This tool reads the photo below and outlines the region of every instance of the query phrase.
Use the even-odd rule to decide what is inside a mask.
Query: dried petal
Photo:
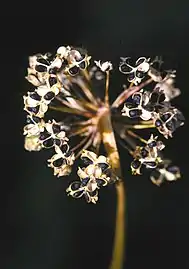
[[[42,148],[41,144],[39,142],[39,137],[37,136],[27,136],[26,135],[25,140],[24,148],[29,151],[40,151]]]

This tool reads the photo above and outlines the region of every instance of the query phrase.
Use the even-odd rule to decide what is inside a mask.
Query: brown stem
[[[112,258],[110,269],[122,269],[123,267],[124,248],[125,238],[125,194],[123,181],[119,181],[116,185],[117,199],[117,206],[115,230],[114,243],[113,249]],[[102,115],[99,121],[99,130],[101,134],[103,143],[109,159],[111,165],[114,172],[120,179],[122,178],[120,166],[120,160],[115,138],[112,126],[111,120],[110,113],[109,109],[105,108],[103,112],[102,110]]]
[[[90,147],[92,143],[94,138],[93,133],[89,138],[88,136],[88,140],[81,150],[79,151],[75,157],[76,160],[81,154],[82,154],[83,150],[89,148]]]
[[[69,135],[68,133],[68,137],[71,138],[71,137],[83,134],[87,132],[89,132],[89,127],[88,126],[80,127],[79,125],[79,127],[72,130],[71,131]]]
[[[117,108],[118,107],[127,99],[133,94],[141,89],[145,86],[152,82],[153,81],[151,78],[149,79],[137,86],[134,86],[130,88],[126,88],[116,99],[113,103],[112,106],[113,107]]]
[[[94,96],[89,88],[89,87],[84,81],[84,80],[78,78],[76,79],[72,78],[71,82],[73,82],[77,84],[81,89],[90,102],[96,105],[98,104],[95,97]],[[86,70],[84,71],[82,71],[82,72],[84,76],[87,80],[89,83],[90,79]]]
[[[88,139],[88,136],[86,136],[82,141],[81,139],[81,143],[80,141],[76,146],[71,149],[72,152],[74,152],[84,144],[85,144]]]
[[[106,79],[105,94],[105,104],[108,105],[109,105],[109,83],[110,77],[109,79],[110,74],[108,70],[106,73]]]
[[[138,139],[142,142],[146,144],[147,142],[147,141],[132,131],[131,130],[127,130],[127,134],[128,134],[133,137]]]
[[[59,106],[49,106],[49,109],[66,113],[79,115],[83,116],[87,118],[91,118],[92,116],[92,114],[88,112],[83,112],[76,109],[70,108],[71,107]]]

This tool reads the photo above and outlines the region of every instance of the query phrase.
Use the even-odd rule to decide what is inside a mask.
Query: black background
[[[28,11],[21,16],[10,15],[2,19],[1,26],[1,55],[2,59],[1,84],[1,122],[2,149],[1,164],[2,214],[3,226],[2,230],[3,256],[2,260],[8,269],[52,269],[107,268],[110,261],[114,228],[115,208],[116,197],[114,188],[105,189],[101,192],[100,201],[97,205],[86,204],[83,200],[75,200],[66,196],[65,190],[70,181],[74,181],[74,175],[69,178],[64,178],[60,181],[53,177],[51,169],[46,167],[47,154],[45,152],[29,153],[24,150],[23,143],[22,129],[25,123],[25,114],[23,110],[22,96],[27,90],[28,85],[25,80],[28,56],[39,52],[54,51],[58,46],[67,44],[85,47],[95,59],[118,61],[120,56],[150,56],[162,55],[169,68],[177,68],[177,85],[182,91],[182,95],[173,102],[183,111],[186,118],[186,124],[175,133],[173,138],[165,142],[167,146],[165,151],[166,157],[171,157],[176,164],[180,166],[183,175],[181,180],[158,188],[151,183],[147,175],[139,177],[131,177],[129,167],[130,160],[125,152],[121,151],[124,178],[127,188],[127,256],[124,268],[130,269],[141,268],[189,268],[188,246],[189,240],[189,219],[188,215],[189,201],[188,161],[188,105],[189,93],[188,89],[189,57],[189,18],[188,14],[189,4],[183,1],[176,2],[140,1],[136,2],[120,1],[86,1],[82,0],[76,3],[63,1],[61,9],[53,3],[49,6],[48,13],[39,11],[36,5],[33,14],[29,14],[30,7],[28,3]],[[121,90],[117,87],[112,94],[116,95]]]

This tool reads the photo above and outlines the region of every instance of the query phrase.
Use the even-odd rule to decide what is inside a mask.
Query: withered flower
[[[29,151],[40,151],[42,148],[42,146],[40,142],[39,141],[39,137],[38,135],[35,135],[31,136],[26,136],[25,139],[24,148]]]
[[[99,67],[102,72],[104,72],[109,71],[113,69],[112,63],[107,61],[108,62],[101,62],[100,60],[98,61],[94,61],[97,67]]]

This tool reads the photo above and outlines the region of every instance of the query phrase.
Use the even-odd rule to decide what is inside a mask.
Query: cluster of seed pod
[[[145,91],[141,90],[141,91],[133,94],[130,98],[124,105],[122,111],[122,115],[132,118],[140,118],[145,121],[153,120],[155,126],[161,134],[163,134],[165,138],[172,137],[172,134],[176,129],[184,124],[184,119],[183,115],[179,110],[172,106],[170,102],[166,101],[166,96],[164,92],[161,88],[156,86],[153,91]]]
[[[85,197],[85,198],[88,203],[93,202],[91,203],[96,203],[98,200],[98,190],[102,187],[106,186],[109,182],[110,184],[111,179],[107,173],[110,168],[109,161],[105,156],[101,155],[98,157],[95,153],[90,151],[84,150],[82,154],[81,155],[81,159],[83,162],[83,167],[78,169],[77,173],[80,179],[80,181],[76,181],[72,183],[71,184],[68,188],[67,191],[68,195],[70,195],[75,198]]]
[[[127,79],[128,81],[133,83],[136,85],[140,83],[145,76],[148,71],[149,71],[150,67],[150,59],[144,58],[146,57],[141,57],[136,60],[135,66],[133,66],[129,63],[130,57],[125,57],[127,58],[122,57],[119,59],[121,59],[119,67],[119,71],[124,74],[127,75]]]
[[[54,56],[48,53],[44,55],[39,54],[29,57],[29,64],[27,80],[37,87],[34,91],[29,91],[26,96],[23,97],[24,101],[24,110],[28,113],[27,118],[27,124],[24,128],[25,142],[25,149],[31,151],[38,151],[44,148],[54,148],[56,153],[49,161],[51,163],[48,165],[54,169],[54,174],[58,176],[63,176],[69,174],[74,161],[74,153],[69,150],[68,139],[62,125],[53,120],[45,122],[43,118],[48,110],[48,106],[59,93],[65,90],[60,77],[59,74],[69,75],[73,76],[78,74],[80,70],[84,70],[89,63],[90,58],[84,50],[78,49],[69,46],[65,47],[63,46],[58,48],[56,53]]]
[[[151,136],[144,147],[141,147],[137,146],[134,153],[133,152],[134,159],[131,164],[131,168],[133,175],[140,174],[140,170],[143,164],[146,168],[150,168],[153,169],[157,167],[159,163],[163,162],[162,161],[160,156],[159,153],[165,146],[164,145],[162,142],[157,140],[158,136],[154,138],[152,134]]]

